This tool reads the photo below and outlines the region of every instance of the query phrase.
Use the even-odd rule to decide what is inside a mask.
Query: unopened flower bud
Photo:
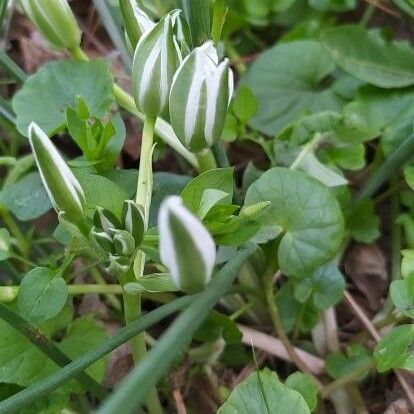
[[[188,293],[194,293],[202,290],[211,278],[215,262],[216,252],[215,244],[211,236],[208,231],[197,217],[192,214],[184,205],[180,197],[172,196],[166,199],[161,205],[158,218],[158,226],[160,239],[159,243],[160,257],[163,264],[170,270],[171,278],[177,287]]]

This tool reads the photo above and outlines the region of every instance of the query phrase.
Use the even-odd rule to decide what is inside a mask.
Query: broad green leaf
[[[271,205],[267,208],[259,218],[260,222],[265,226],[278,228],[281,238],[278,250],[278,260],[281,271],[288,275],[305,276],[330,260],[338,250],[342,242],[344,230],[343,218],[337,201],[331,192],[323,184],[301,172],[276,167],[269,170],[250,186],[246,194],[245,205],[249,206],[264,201],[270,201]]]
[[[306,114],[329,110],[340,111],[342,104],[342,99],[334,93],[331,87],[324,87],[320,84],[333,72],[334,66],[327,54],[317,42],[309,40],[277,45],[266,51],[257,58],[241,81],[243,85],[248,86],[258,102],[258,110],[255,116],[249,122],[251,126],[268,135],[274,135],[291,122]]]
[[[159,207],[164,198],[170,195],[179,195],[183,190],[187,184],[191,181],[191,177],[186,175],[180,175],[171,173],[161,172],[155,172],[153,179],[154,179],[152,200],[151,203],[151,207],[149,215],[149,227],[156,226]],[[135,185],[136,188],[136,182]]]
[[[410,88],[399,90],[392,90],[388,91],[373,87],[364,87],[360,91],[356,100],[345,106],[344,111],[345,122],[362,131],[372,138],[382,134],[381,143],[386,154],[391,153],[413,130],[414,106],[414,88]]]
[[[226,402],[218,410],[217,414],[310,414],[309,408],[301,394],[280,382],[276,374],[268,369],[265,369],[260,371],[254,372],[234,389]]]
[[[7,229],[3,228],[0,228],[0,261],[6,260],[10,257],[10,253],[11,243],[12,242],[11,237]]]
[[[368,33],[362,26],[352,25],[346,25],[326,30],[321,34],[321,42],[323,46],[329,53],[334,62],[345,71],[357,78],[377,86],[384,88],[396,88],[414,85],[414,49],[403,46],[393,43],[386,42],[373,34]]]
[[[238,90],[232,104],[232,110],[234,114],[242,123],[246,123],[248,121],[256,114],[258,107],[257,100],[248,87],[242,85]]]
[[[91,216],[94,214],[97,206],[101,207],[110,211],[120,218],[121,214],[122,206],[124,200],[128,199],[127,194],[118,184],[103,176],[90,173],[79,169],[74,171],[76,177],[79,181],[85,193],[87,214]]]
[[[216,189],[206,189],[203,193],[202,197],[201,197],[198,215],[200,219],[203,219],[212,208],[222,200],[225,198],[228,198],[228,194],[226,192]]]
[[[294,289],[295,288],[294,283],[290,282],[284,284],[276,293],[276,303],[278,307],[284,327],[287,332],[290,332],[297,328],[302,332],[310,332],[316,325],[320,319],[319,310],[310,300],[303,303],[296,299]]]
[[[1,193],[1,203],[4,203],[11,212],[21,221],[27,221],[35,219],[41,216],[47,212],[52,208],[49,198],[42,183],[40,176],[37,172],[33,172],[26,175],[16,182],[5,187]]]
[[[379,224],[381,223],[375,211],[373,203],[370,199],[366,199],[352,205],[350,210],[346,215],[346,227],[353,239],[360,242],[370,244],[380,236]]]
[[[21,283],[17,299],[18,311],[23,317],[33,324],[38,325],[58,315],[67,302],[68,294],[66,283],[62,277],[58,276],[50,269],[42,267],[36,267],[26,274]]]
[[[351,10],[355,8],[357,3],[356,0],[309,0],[309,4],[316,9],[322,11],[343,12]]]
[[[390,292],[391,298],[394,304],[398,311],[407,316],[414,319],[414,274],[412,273],[404,279],[400,280],[396,280],[392,282],[390,288]]]
[[[90,62],[61,61],[48,63],[42,66],[40,70],[28,78],[23,87],[15,96],[13,100],[13,107],[17,117],[17,129],[26,137],[28,126],[34,120],[48,135],[52,135],[66,126],[65,116],[67,107],[75,107],[76,97],[81,96],[88,106],[91,115],[99,118],[105,115],[113,100],[113,79],[107,64],[104,60],[95,60]]]
[[[209,313],[209,315],[195,334],[194,338],[199,341],[205,342],[209,342],[214,341],[221,337],[229,344],[240,343],[242,335],[236,323],[231,319],[227,316],[214,310]]]
[[[336,352],[329,354],[326,360],[325,368],[327,373],[333,378],[337,379],[349,373],[358,368],[363,366],[367,366],[366,373],[361,374],[361,378],[367,373],[369,369],[368,365],[370,364],[371,358],[367,350],[363,346],[356,344],[348,347],[345,355],[340,352]]]
[[[402,276],[405,278],[409,277],[412,274],[414,274],[414,250],[406,249],[401,251],[402,255],[401,270]]]
[[[320,309],[327,309],[340,301],[345,287],[345,281],[343,276],[338,267],[333,264],[329,264],[319,268],[308,277],[300,279],[295,286],[295,295],[296,299],[303,303],[311,297],[315,306]]]
[[[412,350],[414,343],[414,324],[409,325],[402,325],[395,328],[384,336],[377,345],[374,352],[374,356],[377,366],[378,372],[383,372],[393,368],[405,369],[414,371],[414,356]]]
[[[228,194],[228,195],[220,200],[220,204],[231,203],[233,192],[233,168],[220,168],[216,169],[210,170],[199,175],[188,183],[181,194],[184,203],[191,211],[195,212],[199,211],[204,192],[208,190],[214,189],[222,191]]]
[[[318,401],[318,387],[312,377],[306,374],[299,372],[295,372],[288,377],[285,382],[285,385],[292,389],[296,390],[298,392],[302,395],[311,411],[315,411]]]
[[[5,382],[22,386],[28,386],[58,370],[58,366],[52,361],[41,351],[30,343],[26,338],[4,321],[0,320],[0,347],[2,351],[0,354],[0,382]],[[63,340],[60,342],[59,347],[72,358],[78,357],[98,344],[105,338],[105,332],[103,328],[99,326],[89,317],[84,317],[76,320],[68,327],[67,332]],[[105,365],[105,360],[100,360],[91,366],[87,371],[91,375],[100,382],[103,378],[103,369]]]

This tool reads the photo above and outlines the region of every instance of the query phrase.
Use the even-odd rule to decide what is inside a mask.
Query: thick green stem
[[[196,155],[199,167],[199,173],[202,173],[209,170],[217,168],[217,166],[215,158],[213,153],[211,149],[207,148],[209,149],[205,149],[198,153]]]

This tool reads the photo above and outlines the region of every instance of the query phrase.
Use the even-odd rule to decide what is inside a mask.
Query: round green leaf
[[[383,337],[376,347],[374,352],[374,356],[377,366],[378,372],[383,372],[393,368],[397,368],[414,370],[414,355],[410,349],[414,343],[414,324],[409,325],[402,325],[395,328]]]
[[[285,385],[300,393],[303,397],[308,405],[310,410],[313,411],[315,410],[318,402],[318,386],[310,375],[304,374],[300,372],[295,372],[288,377],[285,382]]]
[[[269,170],[250,186],[246,194],[245,205],[249,206],[263,201],[270,201],[271,205],[264,211],[261,217],[262,224],[269,227],[278,228],[282,234],[278,251],[278,259],[280,268],[283,273],[288,275],[305,276],[312,272],[318,267],[326,263],[335,255],[341,244],[344,232],[344,223],[338,202],[328,188],[318,181],[300,172],[277,167]]]
[[[241,82],[248,87],[258,102],[258,111],[249,122],[251,126],[266,134],[273,135],[279,131],[290,122],[295,120],[305,113],[314,113],[328,110],[337,111],[341,110],[342,100],[335,93],[331,87],[324,88],[321,84],[334,70],[334,66],[328,55],[316,41],[307,40],[281,44],[267,50],[258,57],[244,77]]]
[[[81,96],[90,110],[90,115],[98,118],[104,116],[113,101],[113,80],[107,64],[104,60],[96,60],[87,62],[64,61],[47,63],[36,73],[28,78],[21,90],[16,94],[13,100],[13,107],[17,117],[17,128],[25,137],[30,123],[34,120],[49,136],[62,129],[66,124],[66,108],[75,106],[76,96]]]
[[[254,372],[234,389],[227,401],[218,410],[217,414],[250,414],[254,413],[273,414],[310,414],[309,408],[301,394],[280,382],[275,373],[267,369],[260,371]]]
[[[325,30],[321,35],[321,40],[322,44],[336,64],[348,73],[357,78],[383,88],[395,88],[408,86],[414,84],[414,49],[408,47],[404,44],[398,44],[384,41],[379,36],[367,32],[362,26],[352,25],[347,25]]]
[[[38,267],[31,270],[22,280],[17,298],[17,302],[19,313],[26,319],[32,323],[37,324],[44,322],[58,315],[65,305],[68,297],[68,293],[66,284],[63,278],[54,274],[49,268]]]

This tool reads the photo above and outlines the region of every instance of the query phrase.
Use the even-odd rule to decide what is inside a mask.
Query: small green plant
[[[0,414],[19,413],[202,413],[358,413],[386,411],[387,381],[379,381],[376,373],[383,373],[400,386],[405,406],[414,405],[414,392],[407,377],[414,368],[414,218],[412,152],[414,148],[414,50],[408,42],[395,40],[386,28],[366,28],[373,14],[378,12],[373,3],[358,9],[355,1],[306,0],[271,0],[93,1],[98,14],[129,71],[131,94],[118,83],[118,75],[103,58],[89,59],[83,38],[94,35],[82,30],[67,0],[20,0],[13,10],[8,1],[0,2],[0,24],[11,10],[24,13],[52,49],[67,57],[43,64],[29,77],[2,51],[0,65],[16,86],[10,101],[0,98],[0,127],[6,138],[1,144],[2,185],[0,203]],[[114,388],[113,350],[127,342],[133,365]],[[387,245],[391,276],[384,265],[372,283],[380,255],[370,258],[378,240]],[[123,156],[128,120],[134,135],[133,146],[140,147],[137,165]],[[409,21],[414,15],[411,2],[398,0],[383,9]],[[359,24],[337,24],[335,17],[350,11],[350,21],[361,11]],[[158,172],[157,162],[167,155],[174,167]],[[355,316],[349,325],[348,314],[336,306],[343,302]],[[373,284],[391,285],[376,297]],[[111,335],[105,330],[107,320],[118,329]],[[371,383],[381,389],[373,397]]]

